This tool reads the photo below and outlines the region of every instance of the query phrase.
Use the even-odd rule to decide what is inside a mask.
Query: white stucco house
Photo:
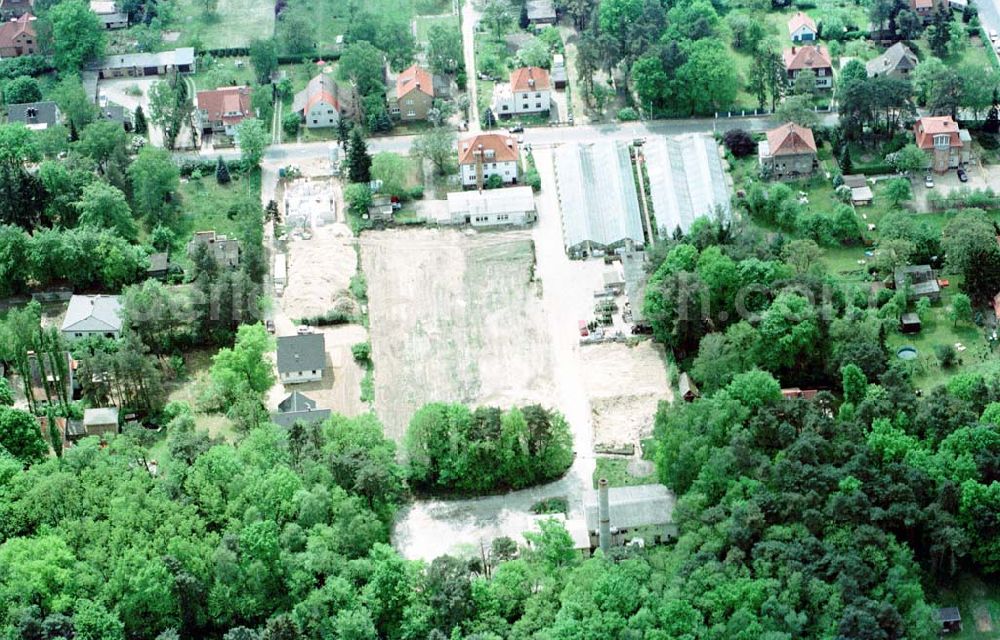
[[[549,72],[545,69],[537,67],[522,67],[511,72],[509,83],[497,83],[494,87],[491,104],[491,108],[495,116],[503,118],[524,114],[541,114],[549,112],[551,104],[551,80]]]
[[[499,175],[504,184],[518,183],[518,148],[516,140],[511,135],[496,133],[478,134],[459,142],[459,163],[462,186],[467,187],[481,186],[493,175]]]
[[[72,295],[61,328],[61,332],[66,339],[70,341],[79,340],[94,336],[110,338],[119,338],[122,329],[121,308],[118,296],[98,295]]]

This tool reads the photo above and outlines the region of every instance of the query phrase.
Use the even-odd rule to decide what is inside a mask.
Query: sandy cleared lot
[[[414,411],[431,401],[465,402],[474,405],[508,406],[532,403],[550,404],[552,388],[549,342],[538,284],[532,281],[534,254],[530,232],[466,233],[455,230],[415,229],[366,234],[361,238],[362,268],[367,277],[372,348],[375,365],[375,406],[388,436],[400,441]]]
[[[668,383],[664,349],[650,341],[644,341],[632,347],[622,343],[610,343],[582,346],[581,351],[585,383],[591,406],[594,445],[635,443],[638,447],[640,439],[651,436],[655,412],[659,401],[672,399],[672,393]]]
[[[338,181],[327,178],[296,181],[275,191],[288,234],[285,247],[288,263],[288,281],[281,299],[281,308],[292,320],[315,316],[336,309],[355,314],[360,310],[347,291],[351,278],[357,271],[356,240],[344,220],[342,190]],[[302,233],[292,233],[296,229],[312,235],[308,240]]]

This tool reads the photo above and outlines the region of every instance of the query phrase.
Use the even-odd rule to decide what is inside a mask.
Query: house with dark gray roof
[[[900,78],[907,78],[916,67],[918,63],[917,55],[902,42],[897,42],[880,55],[865,64],[868,77],[885,76]]]
[[[319,423],[330,417],[331,413],[330,409],[318,409],[315,401],[296,390],[278,405],[278,412],[270,414],[272,422],[282,427],[290,427],[296,423]]]
[[[43,130],[60,123],[60,112],[55,102],[45,101],[44,102],[22,103],[8,105],[8,122],[12,123],[19,122],[25,124],[29,129]]]
[[[130,131],[132,126],[131,119],[131,113],[126,110],[123,106],[110,103],[105,106],[100,108],[100,114],[99,115],[101,119],[121,124],[125,130]]]
[[[72,341],[94,336],[102,336],[108,338],[117,338],[120,334],[122,328],[121,307],[118,296],[98,295],[72,295],[61,328],[61,332],[66,339]]]
[[[280,380],[284,384],[294,384],[321,380],[326,366],[326,357],[324,333],[307,333],[298,335],[279,337],[277,341],[277,366]]]

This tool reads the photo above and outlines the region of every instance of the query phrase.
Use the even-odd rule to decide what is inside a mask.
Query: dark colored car
[[[957,173],[959,180],[964,183],[968,181],[968,175],[966,171],[962,168],[960,168],[962,167],[958,168]]]
[[[509,132],[512,133],[522,133],[524,132],[524,128],[522,124],[517,124],[509,128]]]
[[[268,319],[265,324],[267,332],[273,334],[277,331],[276,330],[275,325],[273,321],[273,320]]]

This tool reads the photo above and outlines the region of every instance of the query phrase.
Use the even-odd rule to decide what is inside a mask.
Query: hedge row
[[[876,175],[893,174],[897,172],[891,164],[882,162],[884,163],[874,163],[863,165],[854,164],[853,172],[857,174],[870,175]]]
[[[315,51],[301,54],[287,54],[278,56],[278,62],[281,64],[292,64],[321,59],[326,60],[338,60],[342,52],[338,51]],[[217,58],[222,57],[241,57],[249,55],[249,47],[231,47],[229,48],[208,49],[202,52]]]
[[[180,163],[179,170],[182,177],[190,177],[195,170],[200,171],[202,175],[214,175],[217,165],[218,159],[207,159],[203,160],[185,159]],[[230,171],[243,173],[250,169],[249,163],[241,159],[230,160],[226,163]]]
[[[37,76],[54,71],[54,68],[45,57],[37,55],[28,55],[19,57],[5,59],[0,61],[0,79],[11,79],[21,76]]]

